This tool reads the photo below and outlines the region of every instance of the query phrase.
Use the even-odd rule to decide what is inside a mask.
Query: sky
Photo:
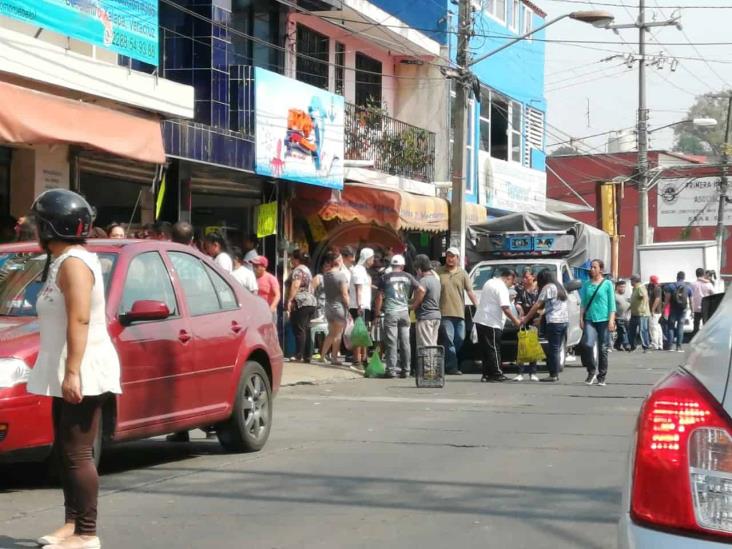
[[[630,128],[635,125],[638,105],[638,63],[634,63],[631,70],[622,59],[603,60],[611,56],[638,53],[638,29],[620,30],[619,34],[566,18],[547,29],[545,91],[548,103],[547,145],[550,151],[553,144],[606,131]],[[673,26],[654,29],[647,37],[647,52],[648,56],[663,53],[668,58],[679,58],[677,70],[671,71],[668,60],[662,68],[647,67],[647,96],[650,129],[685,119],[686,112],[698,95],[732,88],[732,9],[698,9],[699,6],[732,6],[731,0],[646,0],[646,20],[669,20],[676,6],[689,6],[680,10],[683,32]],[[608,10],[619,24],[636,22],[638,14],[638,0],[533,0],[548,14],[547,20],[577,10]],[[673,130],[667,129],[651,134],[651,148],[670,149],[673,144]],[[605,152],[608,135],[580,141],[579,149],[583,152]],[[576,44],[553,42],[566,40],[604,42]],[[705,42],[726,42],[730,45],[700,45]]]

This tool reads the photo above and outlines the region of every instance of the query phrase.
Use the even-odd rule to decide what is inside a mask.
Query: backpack
[[[674,303],[678,309],[683,310],[687,308],[688,304],[688,292],[687,287],[683,284],[679,284],[676,288],[673,295]]]

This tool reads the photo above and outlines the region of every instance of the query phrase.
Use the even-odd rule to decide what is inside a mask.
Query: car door
[[[567,331],[567,342],[569,346],[575,345],[580,341],[582,332],[580,328],[581,300],[579,290],[568,292],[568,313],[569,321]],[[574,279],[568,265],[564,264],[561,267],[561,277],[562,281],[565,286]]]
[[[139,430],[147,431],[171,422],[195,415],[196,387],[192,378],[194,345],[189,321],[181,311],[168,270],[159,251],[146,251],[134,256],[129,262],[117,307],[117,325],[113,332],[115,345],[120,357],[123,394],[119,400],[117,414],[117,429],[124,439],[125,432],[132,436]],[[165,303],[172,314],[165,320],[136,322],[128,325],[120,321],[120,317],[131,310],[133,303],[142,300],[152,300]]]
[[[238,355],[246,331],[242,321],[242,314],[236,293],[228,282],[213,268],[193,254],[179,251],[169,251],[168,255],[178,278],[191,318],[191,325],[195,343],[194,371],[197,385],[201,393],[201,406],[203,410],[214,413],[218,410],[225,410],[232,389],[231,385]]]

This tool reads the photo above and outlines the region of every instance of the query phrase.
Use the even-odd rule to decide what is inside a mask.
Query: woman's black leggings
[[[292,311],[290,318],[296,342],[296,358],[300,360],[304,359],[309,361],[312,356],[312,347],[310,323],[316,312],[316,307],[312,306],[305,306]]]
[[[97,506],[98,488],[99,484],[97,471],[93,457],[93,445],[99,429],[102,407],[108,395],[96,396],[85,396],[79,405],[70,404],[61,398],[54,397],[52,406],[55,443],[55,450],[60,460],[65,509],[65,522],[75,524],[75,535],[96,536]]]

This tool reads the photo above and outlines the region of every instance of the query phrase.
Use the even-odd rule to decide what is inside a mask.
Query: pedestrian
[[[386,378],[392,378],[398,375],[402,378],[406,378],[410,375],[411,361],[410,329],[411,323],[409,312],[412,295],[416,303],[421,303],[424,298],[425,290],[413,275],[404,271],[406,261],[403,255],[395,254],[390,261],[391,271],[383,275],[380,281],[374,309],[375,315],[379,317],[383,306],[384,317],[383,321],[384,331]]]
[[[204,236],[204,252],[208,255],[213,258],[215,263],[223,270],[230,273],[233,269],[233,261],[229,253],[229,247],[227,242],[223,235],[217,231],[213,231]]]
[[[562,366],[562,349],[565,344],[567,328],[569,321],[567,299],[567,294],[564,288],[557,280],[552,270],[544,269],[538,273],[537,282],[540,291],[536,302],[521,320],[522,325],[527,325],[542,307],[544,309],[545,329],[545,336],[548,342],[547,365],[549,375],[539,381],[543,382],[557,382],[559,378],[559,372]]]
[[[458,362],[458,354],[464,342],[466,333],[465,318],[465,293],[467,293],[471,302],[477,307],[478,300],[474,292],[469,276],[460,265],[460,250],[455,247],[451,247],[446,251],[445,260],[445,266],[438,270],[441,286],[440,309],[441,313],[440,340],[445,349],[445,369],[447,375],[462,375]]]
[[[651,343],[651,347],[655,350],[662,350],[664,336],[661,321],[663,309],[663,293],[658,276],[652,275],[649,279],[649,284],[646,286],[649,298],[651,315],[649,323],[649,330]]]
[[[708,278],[703,268],[696,268],[696,274],[697,280],[692,285],[692,296],[691,300],[693,316],[693,330],[692,337],[696,335],[702,323],[702,302],[703,298],[715,294],[715,289],[713,284]]]
[[[269,263],[267,257],[263,256],[257,256],[251,260],[258,287],[257,293],[268,305],[275,325],[277,321],[277,309],[281,296],[280,288],[278,279],[272,274],[267,271]]]
[[[630,308],[629,339],[631,351],[635,351],[637,344],[637,339],[640,338],[643,352],[647,352],[651,345],[649,331],[650,311],[649,296],[646,288],[643,284],[639,275],[635,274],[631,276],[631,284],[633,288],[630,300]]]
[[[164,241],[171,241],[172,237],[172,223],[165,221],[157,221],[153,226],[153,239]]]
[[[515,302],[517,310],[517,316],[521,317],[527,313],[537,301],[539,293],[539,288],[537,283],[537,279],[531,268],[527,267],[523,271],[521,284],[518,285],[515,294],[516,295]],[[523,364],[519,365],[519,373],[514,379],[514,381],[523,381],[525,377],[532,381],[540,380],[536,374],[537,370],[537,362],[532,362],[527,365]]]
[[[325,254],[323,280],[322,284],[325,292],[325,316],[328,323],[328,332],[321,349],[321,359],[323,363],[329,361],[336,366],[341,366],[342,362],[338,358],[343,333],[346,326],[349,306],[349,287],[348,280],[342,269],[342,256],[333,250]]]
[[[252,294],[258,294],[259,288],[256,277],[253,271],[245,265],[244,254],[241,248],[234,246],[230,249],[234,269],[233,269],[231,274],[240,284]]]
[[[92,227],[89,237],[91,239],[104,239],[108,238],[108,236],[106,232],[103,228],[94,226],[96,227]]]
[[[300,249],[296,249],[292,253],[290,259],[291,272],[287,283],[288,289],[285,308],[290,315],[290,320],[294,333],[296,344],[295,360],[309,363],[312,357],[311,322],[315,315],[317,308],[317,300],[312,291],[312,274],[309,267],[310,259],[309,255]]]
[[[257,249],[259,243],[257,235],[255,233],[251,233],[245,237],[243,241],[244,263],[245,267],[253,270],[252,260],[259,255]]]
[[[104,283],[99,258],[85,249],[84,245],[89,235],[94,216],[91,206],[79,194],[63,189],[52,189],[41,194],[33,204],[32,210],[38,223],[39,243],[48,255],[47,271],[43,274],[45,281],[36,302],[40,333],[40,352],[27,384],[27,391],[32,394],[53,397],[52,407],[55,447],[61,462],[61,473],[65,505],[65,525],[38,540],[38,544],[56,549],[94,549],[102,547],[97,532],[97,507],[99,480],[93,457],[93,446],[99,432],[102,409],[111,394],[121,394],[119,360],[107,330]]]
[[[583,331],[582,344],[582,352],[586,354],[583,363],[587,364],[588,373],[585,383],[589,385],[597,384],[605,387],[608,368],[608,350],[609,332],[614,332],[616,328],[616,309],[612,283],[603,277],[604,263],[601,259],[596,259],[591,262],[590,279],[584,283],[581,293],[581,307],[580,326]],[[595,364],[594,349],[596,345],[598,350],[598,362]]]
[[[503,330],[507,316],[518,328],[521,322],[519,318],[512,312],[510,304],[509,289],[515,283],[516,273],[509,269],[501,269],[498,277],[492,278],[485,283],[481,291],[480,298],[473,321],[477,328],[478,342],[482,355],[482,382],[502,382],[508,379],[503,373],[502,368],[501,347]]]
[[[683,352],[684,322],[685,316],[690,304],[692,293],[691,287],[685,281],[685,272],[680,270],[677,274],[677,279],[676,283],[668,285],[665,289],[665,301],[668,306],[668,314],[667,319],[669,339],[669,351],[675,345],[676,352]]]
[[[627,284],[624,279],[620,279],[616,282],[615,289],[616,319],[616,336],[613,348],[618,351],[630,351],[631,345],[629,340],[628,327],[630,312],[630,299],[627,290]]]
[[[362,318],[367,327],[372,323],[372,281],[368,271],[371,267],[374,261],[374,250],[367,247],[360,251],[358,263],[352,266],[349,288],[350,314],[354,321],[358,318]],[[353,364],[356,366],[361,365],[366,367],[368,362],[367,357],[367,347],[353,347],[352,351],[353,355]]]
[[[416,318],[416,348],[422,347],[437,346],[438,342],[440,322],[441,318],[440,307],[441,284],[437,274],[434,270],[428,256],[421,254],[416,256],[414,263],[420,286],[426,291],[420,300],[421,294],[417,295],[413,304]]]
[[[125,230],[119,223],[113,222],[106,227],[106,233],[110,239],[122,239],[126,238]]]

